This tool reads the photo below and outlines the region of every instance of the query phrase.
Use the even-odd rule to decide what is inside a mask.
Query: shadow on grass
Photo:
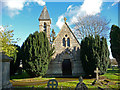
[[[14,75],[10,76],[10,80],[15,79],[21,79],[30,78],[29,74],[26,73],[28,72],[23,72],[22,74]]]
[[[107,70],[107,73],[113,73],[111,74],[120,73],[119,69],[114,69],[116,70]]]

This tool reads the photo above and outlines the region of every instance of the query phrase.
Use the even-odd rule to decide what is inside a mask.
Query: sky
[[[120,0],[56,0],[58,1],[54,0],[0,0],[0,28],[3,29],[5,29],[2,27],[8,25],[10,28],[14,30],[14,38],[20,38],[20,39],[17,44],[18,44],[20,47],[29,35],[30,34],[36,32],[34,31],[39,31],[39,23],[38,19],[44,6],[46,5],[47,7],[47,9],[51,19],[51,29],[54,29],[56,33],[57,34],[58,34],[64,22],[64,17],[68,18],[67,19],[67,22],[71,28],[72,23],[70,22],[75,21],[76,21],[78,16],[93,15],[100,15],[104,17],[109,20],[110,20],[109,28],[114,24],[118,26],[119,26],[118,19],[118,3]],[[109,51],[110,49],[110,43],[108,38],[108,41],[107,39]],[[113,58],[111,54],[111,50],[110,53],[110,58]]]

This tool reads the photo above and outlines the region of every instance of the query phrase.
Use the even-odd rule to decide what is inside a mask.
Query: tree
[[[114,25],[112,25],[110,35],[110,37],[111,49],[113,57],[116,58],[116,59],[118,63],[119,66],[120,64],[120,28],[118,26]]]
[[[52,43],[54,41],[56,37],[55,38],[56,35],[54,29],[52,29],[52,35],[51,33]]]
[[[93,78],[95,75],[94,71],[96,68],[97,67],[99,68],[100,72],[100,74],[104,74],[107,70],[109,63],[109,51],[107,46],[107,42],[105,38],[103,36],[101,39],[99,35],[94,36],[96,37],[91,36],[87,37],[81,41],[81,46],[80,57],[82,61],[83,68],[86,74],[86,76],[92,75]]]
[[[15,54],[11,57],[14,59],[10,62],[10,75],[14,75],[19,69],[20,62],[21,58],[21,51],[20,46],[16,45],[13,45],[18,48],[16,50],[18,51],[13,53]]]
[[[45,75],[48,68],[48,65],[51,60],[51,58],[54,53],[54,48],[50,47],[50,44],[48,39],[46,35],[46,33],[42,32],[38,33],[37,30],[34,34],[30,34],[28,38],[26,39],[21,48],[23,54],[22,55],[23,68],[24,68],[29,75],[33,77],[38,76],[43,76]]]
[[[13,39],[14,34],[13,33],[14,31],[9,29],[11,28],[8,26],[3,26],[1,27],[0,28],[0,44],[2,48],[0,50],[1,51],[5,52],[5,54],[14,59],[10,62],[10,74],[13,75],[18,69],[20,61],[20,56],[21,58],[20,53],[20,47],[16,45],[14,45],[18,42]]]
[[[75,34],[76,34],[78,38],[82,39],[89,36],[90,35],[94,35],[92,36],[98,35],[102,36],[107,37],[108,33],[107,35],[109,28],[108,26],[109,24],[111,22],[106,19],[102,17],[97,15],[93,16],[88,15],[90,16],[79,17],[76,22],[72,22],[75,24],[73,25],[75,30]]]
[[[13,57],[15,52],[17,52],[16,48],[13,44],[17,43],[15,40],[14,42],[13,35],[14,37],[13,30],[9,30],[9,26],[4,26],[3,28],[3,25],[0,29],[0,44],[2,48],[1,47],[0,51],[6,52],[4,53],[10,57]]]

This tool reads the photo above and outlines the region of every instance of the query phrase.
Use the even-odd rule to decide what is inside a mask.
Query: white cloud
[[[113,59],[113,58],[112,54],[111,49],[109,44],[108,47],[110,54],[109,58],[112,59]]]
[[[103,0],[84,0],[83,4],[81,6],[77,6],[69,5],[66,12],[63,14],[59,16],[63,16],[71,18],[70,19],[69,23],[70,21],[69,25],[70,23],[70,25],[74,23],[72,22],[77,22],[77,18],[81,16],[91,15],[95,15],[101,12],[101,8]],[[62,23],[64,22],[59,20],[61,19],[59,17],[57,22],[62,22]],[[60,23],[59,25],[58,23],[57,26],[61,27]]]
[[[63,21],[64,17],[63,15],[62,15],[58,17],[58,20],[56,24],[61,30],[61,28],[64,23],[64,19]]]
[[[25,4],[26,0],[6,0],[5,5],[11,10],[22,10],[24,6],[24,2]]]
[[[81,7],[81,11],[83,11],[88,15],[94,15],[98,13],[100,13],[101,10],[102,0],[85,0],[82,6]]]
[[[32,2],[36,2],[40,5],[42,6],[46,4],[45,3],[43,0],[31,0]]]
[[[69,8],[68,6],[67,10],[68,12],[70,8],[71,10],[72,6],[73,5],[69,5]]]
[[[108,5],[108,9],[109,9],[114,6],[117,5],[118,2],[120,2],[120,0],[113,0],[113,2],[109,7]]]
[[[113,6],[117,4],[120,0],[114,0],[114,3],[110,6]]]
[[[4,31],[4,30],[3,26],[0,26],[0,31]]]
[[[21,10],[22,11],[24,7],[25,6],[29,6],[29,2],[35,2],[39,4],[41,6],[45,5],[45,2],[42,0],[6,0],[2,1],[4,3],[5,7],[7,7],[9,15],[11,16],[9,17],[12,17],[19,14]]]

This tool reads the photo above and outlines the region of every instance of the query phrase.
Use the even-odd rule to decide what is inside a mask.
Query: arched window
[[[70,38],[67,38],[67,46],[71,47],[70,46]]]
[[[67,47],[66,46],[66,42],[64,37],[63,39],[63,46]]]
[[[44,30],[46,33],[47,30],[47,26],[45,22],[44,24]]]

